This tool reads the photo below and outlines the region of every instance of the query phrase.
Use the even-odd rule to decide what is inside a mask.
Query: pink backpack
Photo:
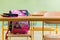
[[[10,26],[10,31],[15,34],[17,33],[22,34],[27,34],[29,29],[29,22],[27,21],[21,21],[23,22],[19,21],[10,21],[9,24],[11,27]],[[18,14],[18,17],[27,16],[28,16],[27,13],[28,15],[28,11],[26,10],[11,10],[10,13],[13,14]],[[12,24],[13,24],[13,25],[12,26]],[[12,27],[13,27],[13,28],[12,29]]]
[[[8,30],[6,34],[6,39],[8,39],[8,33],[9,31],[14,34],[18,33],[21,34],[27,34],[29,30],[30,26],[29,28],[30,24],[29,21],[21,21],[23,22],[19,21],[12,21],[8,22],[8,27],[9,25]],[[29,14],[27,10],[12,10],[8,12],[11,14],[19,14],[18,15],[18,17],[26,16],[30,15]],[[14,17],[11,15],[10,15],[10,17]]]

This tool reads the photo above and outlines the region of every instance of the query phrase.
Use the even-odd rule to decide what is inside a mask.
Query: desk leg
[[[31,40],[34,40],[34,33],[33,28],[32,26],[31,33]]]
[[[34,40],[34,28],[33,30],[34,21],[31,21],[30,25],[31,24],[30,26],[31,28],[30,35],[31,33],[31,40]]]
[[[56,34],[58,34],[58,24],[56,24]]]
[[[42,40],[44,40],[44,22],[43,20],[42,27]]]
[[[4,40],[4,21],[2,21],[2,40]]]

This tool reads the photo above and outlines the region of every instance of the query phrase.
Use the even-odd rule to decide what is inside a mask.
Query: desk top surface
[[[56,16],[54,17],[50,17],[38,16],[28,16],[16,17],[4,17],[0,16],[0,21],[4,21],[2,20],[7,21],[14,20],[23,21],[27,21],[25,20],[32,21],[44,21],[42,20],[48,21],[46,20],[55,21],[60,21],[60,17]]]

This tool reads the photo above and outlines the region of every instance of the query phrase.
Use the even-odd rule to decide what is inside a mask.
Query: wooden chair
[[[44,14],[48,12],[45,11],[39,11],[37,12],[33,13],[35,14],[31,14],[31,16],[45,16],[47,14]],[[41,30],[43,30],[44,22],[43,22],[42,26],[43,25],[42,27],[35,27],[33,28],[35,32],[36,31],[42,31],[42,37],[43,37],[42,40],[44,39],[44,32]],[[56,30],[54,29],[49,26],[50,27],[45,28],[47,27],[44,27],[44,31],[46,31],[50,32],[51,34],[51,30],[52,31]],[[45,22],[46,24],[47,22],[48,21]],[[51,24],[50,21],[49,23]]]
[[[22,34],[14,34],[14,33],[12,33],[12,29],[14,28],[14,26],[17,26],[14,23],[16,22],[20,22],[20,21],[16,21],[16,20],[15,21],[8,21],[8,26],[10,31],[8,31],[8,33],[7,33],[8,36],[11,39],[11,37],[27,37],[27,40],[28,40],[28,37],[30,37],[31,38],[31,40],[33,40],[33,38],[32,35],[34,34],[32,32],[33,32],[33,27],[30,27],[29,30],[30,33],[28,33],[26,32],[25,34],[23,33]],[[12,13],[12,14],[16,14],[17,12],[18,16],[23,16],[24,15],[24,16],[28,16],[29,14],[27,10],[12,10],[8,12]],[[31,23],[28,21],[28,24],[26,24],[30,26],[29,24]],[[21,32],[21,31],[18,31]],[[21,13],[19,14],[19,13]],[[14,32],[14,30],[13,31]],[[15,32],[17,32],[15,31]],[[22,14],[22,15],[21,15]],[[10,23],[10,24],[9,24]],[[24,25],[24,24],[23,24]],[[21,25],[20,25],[21,26]],[[10,29],[11,29],[11,30]],[[26,33],[27,33],[27,34]],[[7,38],[6,39],[7,39]]]
[[[60,34],[58,34],[58,24],[60,24],[60,21],[45,21],[45,23],[50,24],[56,24],[56,31],[55,29],[56,33],[57,34],[50,34],[44,35],[44,40],[60,40],[60,36],[59,38]],[[60,12],[48,12],[44,14],[44,17],[48,18],[51,17],[60,17]]]

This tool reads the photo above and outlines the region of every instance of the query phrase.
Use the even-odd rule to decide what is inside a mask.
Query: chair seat
[[[16,34],[8,33],[8,37],[30,37],[32,35],[28,34]]]

